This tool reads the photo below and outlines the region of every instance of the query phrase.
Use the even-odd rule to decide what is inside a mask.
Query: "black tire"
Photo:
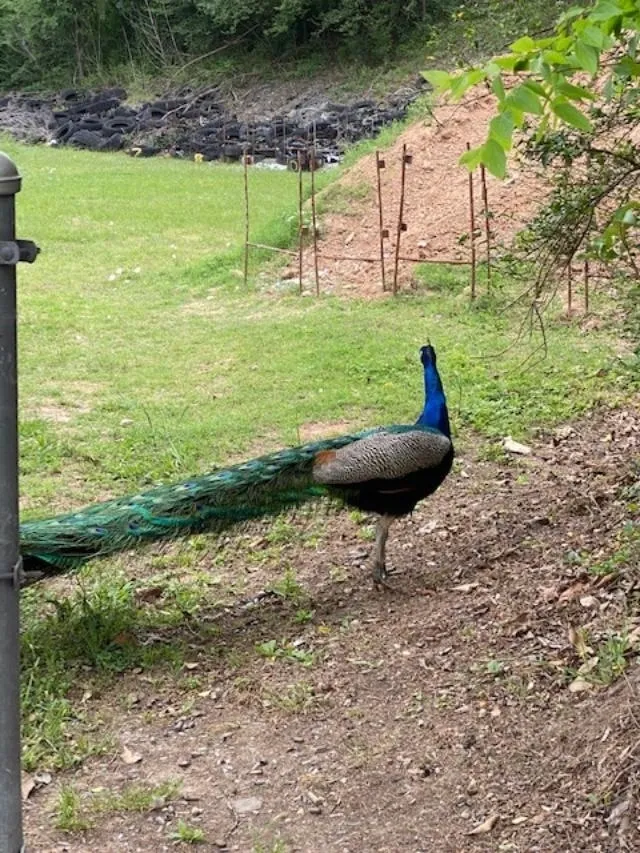
[[[103,139],[99,150],[112,151],[117,151],[122,149],[124,144],[124,138],[122,134],[118,133],[114,133],[108,139]]]
[[[102,131],[103,125],[103,120],[94,116],[84,116],[78,124],[78,130],[86,130],[98,133]]]
[[[71,121],[69,121],[58,127],[55,136],[56,140],[63,144],[67,143],[73,134],[78,131],[78,126]]]
[[[200,153],[202,153],[205,160],[210,161],[218,160],[222,155],[222,147],[218,145],[208,145],[203,147]]]
[[[224,157],[230,159],[234,160],[238,159],[242,156],[243,152],[242,146],[235,144],[228,144],[223,146],[222,151]]]
[[[61,90],[59,97],[61,101],[68,102],[76,101],[83,95],[80,91],[73,88],[69,88]]]
[[[101,137],[96,133],[89,130],[79,129],[68,138],[68,144],[72,145],[76,147],[91,150],[99,150],[103,141]]]
[[[114,133],[125,134],[133,131],[136,126],[136,120],[134,117],[118,116],[105,120],[103,124],[103,132],[106,134],[112,134]]]

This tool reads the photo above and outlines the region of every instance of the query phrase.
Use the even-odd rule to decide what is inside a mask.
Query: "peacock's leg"
[[[390,527],[394,519],[392,515],[383,515],[378,518],[376,529],[376,537],[374,550],[373,569],[374,584],[383,584],[389,574],[386,568],[386,558],[385,554],[386,548],[386,544]]]

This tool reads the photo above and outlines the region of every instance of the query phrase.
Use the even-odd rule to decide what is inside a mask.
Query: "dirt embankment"
[[[470,261],[470,212],[468,171],[457,162],[469,143],[473,148],[484,141],[490,119],[495,113],[495,101],[491,95],[478,95],[458,104],[437,107],[433,115],[410,126],[382,156],[386,164],[380,175],[384,226],[390,231],[385,243],[385,261],[387,288],[392,283],[401,191],[401,165],[404,146],[413,159],[407,168],[403,219],[407,230],[401,233],[400,255],[427,260]],[[319,272],[322,291],[373,297],[381,294],[380,234],[375,153],[362,158],[336,185],[329,188],[331,210],[321,219]],[[500,181],[487,174],[486,182],[491,238],[494,247],[508,244],[544,199],[547,189],[543,178],[531,170],[526,170],[512,159],[507,180]],[[484,210],[479,170],[474,176],[474,202],[478,260],[484,261],[486,248]],[[303,271],[305,289],[312,290],[315,286],[312,246],[309,240]],[[415,264],[400,261],[398,284],[405,289],[410,286]],[[286,275],[291,278],[298,275],[297,264],[292,264]]]

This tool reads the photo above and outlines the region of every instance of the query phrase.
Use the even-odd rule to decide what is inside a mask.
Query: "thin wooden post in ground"
[[[386,165],[385,160],[380,157],[380,152],[376,151],[377,190],[379,221],[380,262],[381,268],[382,291],[386,292],[385,264],[384,249],[384,240],[388,235],[388,230],[384,228],[384,220],[382,196],[381,177],[381,171]]]
[[[401,170],[401,179],[400,198],[398,220],[396,240],[394,269],[393,286],[393,294],[397,295],[398,274],[400,254],[400,248],[401,234],[407,227],[403,220],[405,195],[406,175],[406,165],[411,162],[411,155],[406,154],[407,145],[403,143]]]
[[[318,251],[317,228],[315,189],[316,153],[315,142],[314,138],[314,145],[312,149],[311,172],[311,198],[312,220],[314,251],[314,267],[316,291],[316,296],[320,296],[320,285],[318,263]],[[314,123],[314,135],[315,137],[315,121]]]
[[[470,230],[471,275],[470,288],[471,286],[471,292],[470,296],[471,300],[475,300],[476,296],[476,240],[475,217],[474,189],[473,182],[473,171],[469,171],[468,183],[469,191]],[[468,152],[471,147],[469,141],[465,144]]]
[[[584,264],[584,310],[585,316],[589,311],[590,287],[589,267],[588,259],[585,259]]]
[[[570,260],[567,267],[567,312],[570,317],[572,313],[573,293],[573,274],[571,260]]]
[[[302,163],[301,151],[297,151],[298,182],[298,201],[299,223],[299,293],[302,294],[303,290],[303,203]]]
[[[245,240],[244,263],[244,284],[246,289],[248,283],[249,246],[250,218],[249,197],[248,174],[248,159],[246,150],[243,155],[244,173],[244,186],[245,208]]]
[[[488,196],[486,178],[486,170],[484,164],[480,164],[481,174],[482,196],[483,201],[486,242],[487,274],[487,288],[489,293],[491,287],[491,240],[490,217],[488,203]]]

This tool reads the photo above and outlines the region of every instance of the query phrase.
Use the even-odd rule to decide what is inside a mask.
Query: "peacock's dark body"
[[[446,400],[437,368],[434,348],[426,345],[421,351],[425,383],[425,406],[415,425],[394,425],[310,443],[273,453],[175,485],[164,486],[48,519],[26,522],[21,525],[21,549],[24,571],[49,574],[65,570],[93,558],[128,549],[149,541],[206,531],[219,532],[232,525],[279,512],[321,496],[337,497],[347,504],[379,515],[373,571],[375,581],[382,582],[386,576],[385,547],[389,527],[393,519],[410,513],[418,502],[436,490],[451,469],[453,454]]]

